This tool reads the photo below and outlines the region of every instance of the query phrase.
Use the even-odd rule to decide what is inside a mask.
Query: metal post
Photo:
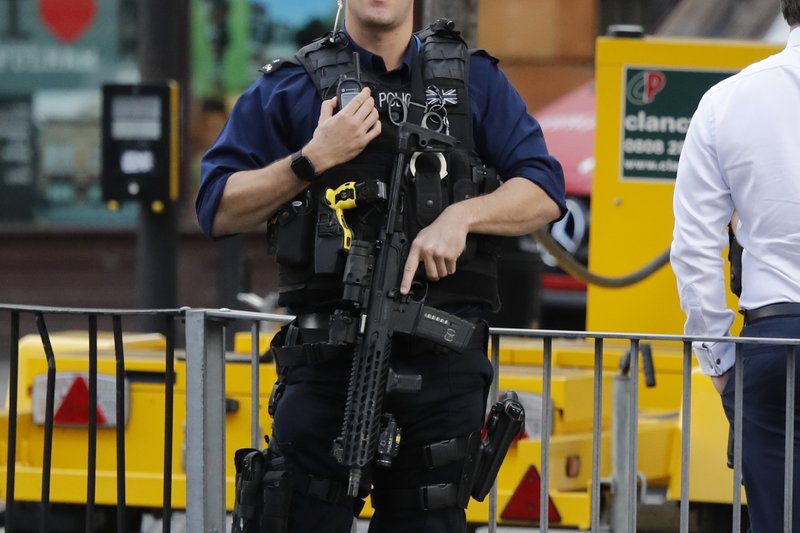
[[[490,388],[490,397],[489,401],[490,405],[496,400],[499,394],[500,349],[500,335],[491,335],[491,359],[493,367],[493,379]],[[495,482],[490,493],[489,506],[489,533],[496,533],[497,529],[497,482]]]
[[[602,390],[603,382],[603,338],[596,338],[595,342],[594,361],[594,387],[593,420],[592,461],[592,495],[591,504],[592,508],[591,515],[592,533],[598,533],[600,525],[600,496],[601,445],[603,394]]]
[[[628,463],[625,481],[627,486],[628,508],[628,531],[633,532],[637,531],[637,503],[638,499],[637,480],[638,456],[638,398],[639,372],[638,368],[639,360],[639,339],[631,339],[630,380],[630,388],[628,397],[627,432],[628,443],[627,448],[628,453],[627,458]]]
[[[614,380],[613,390],[612,435],[612,493],[611,530],[617,533],[628,531],[628,521],[630,513],[634,511],[629,507],[630,501],[629,492],[631,488],[627,481],[630,476],[628,469],[628,459],[630,454],[628,434],[630,430],[628,415],[630,399],[631,377],[624,375],[617,375]]]
[[[125,434],[125,383],[124,352],[121,315],[112,315],[112,325],[114,340],[115,364],[116,418],[117,422],[115,430],[116,437],[117,477],[117,532],[126,533],[126,501]]]
[[[683,345],[683,377],[682,422],[681,463],[681,490],[680,513],[680,533],[688,533],[689,529],[689,496],[690,454],[691,410],[692,343],[687,341]]]
[[[184,139],[187,128],[189,83],[188,66],[190,62],[188,41],[189,0],[163,2],[159,0],[144,0],[139,2],[138,19],[138,61],[142,82],[163,82],[167,80],[177,80],[180,93],[181,118],[179,139]],[[179,202],[167,202],[162,211],[155,213],[147,203],[141,202],[139,210],[139,223],[137,229],[137,250],[136,281],[137,305],[145,309],[172,308],[177,307],[177,265]],[[148,331],[160,331],[165,325],[156,315],[141,316],[141,327]],[[187,168],[185,150],[181,146],[179,158],[179,175]]]
[[[260,424],[260,355],[260,325],[258,321],[254,320],[251,329],[251,446],[256,449],[260,447],[262,438]]]
[[[734,484],[733,491],[733,531],[741,531],[741,498],[742,476],[742,435],[743,413],[743,350],[742,344],[736,343],[735,348],[736,354],[733,379],[735,380],[734,393],[734,472],[733,482]]]
[[[222,533],[225,529],[226,508],[225,463],[225,400],[224,327],[222,322],[208,320],[204,310],[191,310],[186,312],[186,365],[187,369],[186,418],[186,508],[187,531],[210,533]]]
[[[542,424],[541,428],[540,491],[540,510],[539,525],[541,533],[547,533],[549,526],[549,488],[550,454],[550,433],[552,425],[551,415],[552,409],[551,387],[552,383],[552,337],[544,337],[543,342],[543,362],[542,377],[543,381],[542,392],[542,410],[541,414]]]

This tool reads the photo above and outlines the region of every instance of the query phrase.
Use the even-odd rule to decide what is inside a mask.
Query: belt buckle
[[[452,504],[452,483],[444,483],[442,484],[424,486],[420,488],[420,505],[423,510],[433,510],[443,508]]]

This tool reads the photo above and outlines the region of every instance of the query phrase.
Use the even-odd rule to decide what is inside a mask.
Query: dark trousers
[[[744,344],[743,349],[743,379],[742,472],[752,533],[770,533],[783,531],[783,501],[785,472],[784,457],[785,438],[786,368],[787,346]],[[767,318],[747,326],[742,330],[741,337],[800,338],[800,317]],[[800,436],[800,360],[796,366],[795,425],[793,477],[793,532],[800,532]],[[734,376],[727,383],[722,396],[723,405],[730,423],[734,421]]]
[[[399,374],[421,374],[422,391],[412,394],[395,394],[385,399],[384,410],[394,415],[402,429],[401,450],[466,435],[481,428],[485,413],[486,397],[492,374],[492,367],[486,356],[487,328],[481,324],[476,330],[469,347],[462,353],[440,352],[427,343],[408,338],[397,338],[393,346],[391,367]],[[298,471],[347,484],[348,470],[337,463],[331,454],[334,439],[340,435],[350,369],[350,357],[343,357],[319,365],[289,368],[285,377],[286,389],[276,408],[273,427],[273,438],[290,467]],[[464,509],[450,508],[437,510],[376,508],[370,526],[370,532],[381,533],[404,532],[451,533],[465,530],[466,524]],[[350,533],[354,510],[294,492],[292,496],[289,532]],[[388,470],[378,468],[364,474],[361,485],[367,489],[371,480],[377,490],[405,489],[458,480],[462,465],[456,463],[428,470],[424,465],[397,465]]]

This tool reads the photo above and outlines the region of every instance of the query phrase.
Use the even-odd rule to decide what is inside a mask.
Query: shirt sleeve
[[[673,208],[675,221],[671,251],[671,264],[676,277],[681,307],[686,315],[684,331],[687,336],[727,337],[735,316],[726,304],[726,285],[722,253],[728,242],[726,228],[732,216],[733,204],[729,188],[718,161],[715,145],[715,124],[712,104],[706,95],[701,101],[689,127],[679,162],[673,200]],[[694,342],[693,347],[702,371],[709,375],[721,375],[734,365],[736,347],[731,343]]]
[[[320,101],[308,77],[301,68],[286,67],[273,74],[259,77],[240,97],[231,112],[227,122],[214,144],[203,157],[201,164],[201,182],[195,204],[199,224],[206,235],[211,236],[214,220],[220,200],[228,178],[235,172],[260,168],[280,159],[301,148],[310,138],[319,117]]]
[[[562,214],[566,213],[564,176],[561,164],[548,152],[543,133],[539,124],[528,112],[524,101],[497,64],[485,56],[472,55],[470,67],[470,87],[475,147],[485,164],[496,169],[504,180],[516,177],[529,179],[543,189],[558,205]]]

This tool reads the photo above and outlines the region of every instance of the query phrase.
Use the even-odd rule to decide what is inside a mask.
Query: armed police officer
[[[292,59],[274,61],[261,68],[263,75],[240,97],[217,141],[203,158],[203,179],[196,205],[201,228],[213,238],[249,231],[267,223],[280,271],[280,303],[297,316],[294,322],[281,330],[272,345],[280,376],[271,399],[272,428],[269,469],[278,470],[275,498],[267,497],[263,531],[348,531],[362,501],[347,494],[348,470],[332,455],[332,444],[341,431],[353,352],[330,343],[332,320],[342,308],[343,273],[351,244],[378,239],[387,222],[386,195],[397,159],[398,139],[405,123],[424,127],[456,141],[440,152],[419,150],[403,165],[396,221],[411,243],[398,278],[399,293],[475,324],[475,331],[462,351],[449,350],[417,335],[394,333],[391,349],[391,368],[396,374],[420,376],[421,390],[387,396],[383,408],[394,413],[403,435],[390,469],[367,468],[361,478],[360,498],[371,491],[374,513],[370,531],[452,532],[465,530],[464,475],[469,437],[481,433],[492,369],[487,357],[487,329],[482,317],[499,304],[492,238],[530,233],[565,213],[563,172],[558,162],[548,154],[539,124],[527,113],[524,102],[486,51],[469,51],[450,22],[441,21],[413,35],[413,0],[349,0],[346,5],[344,30],[329,34],[301,49]],[[343,80],[357,80],[359,85],[341,88]]]

